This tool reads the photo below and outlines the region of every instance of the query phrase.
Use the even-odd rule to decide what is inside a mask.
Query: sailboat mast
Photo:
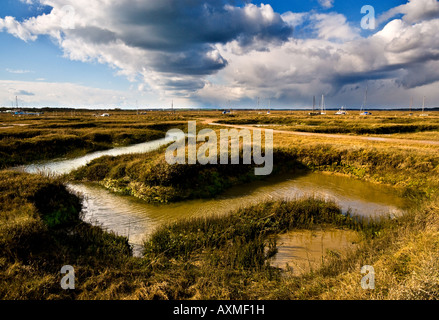
[[[366,108],[367,101],[368,87],[367,85],[366,88],[364,103],[364,108]]]
[[[363,112],[365,110],[366,106],[367,100],[368,86],[366,86],[365,94],[362,106],[360,112]]]

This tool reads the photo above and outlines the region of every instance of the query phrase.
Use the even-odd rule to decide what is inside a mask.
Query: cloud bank
[[[237,1],[215,0],[207,1],[195,0],[183,1],[179,0],[143,1],[122,0],[115,2],[99,0],[90,1],[86,0],[69,1],[63,0],[40,0],[41,4],[53,8],[51,12],[20,22],[11,17],[0,18],[0,28],[25,41],[32,41],[41,35],[48,35],[57,41],[68,59],[83,61],[96,61],[110,65],[132,79],[140,79],[158,91],[176,91],[173,93],[184,95],[204,87],[203,76],[211,75],[227,66],[228,62],[219,52],[218,45],[234,42],[242,54],[255,50],[264,50],[271,45],[278,45],[288,40],[292,33],[292,28],[268,5],[258,5],[243,3],[241,7],[230,4]]]
[[[361,104],[366,81],[381,103],[398,104],[409,95],[421,92],[439,98],[437,91],[432,89],[439,78],[439,2],[435,0],[412,0],[381,15],[378,20],[382,26],[367,36],[363,35],[359,23],[350,22],[343,14],[332,12],[296,12],[276,13],[270,5],[256,5],[246,1],[202,0],[123,0],[115,2],[103,0],[40,0],[40,4],[52,7],[51,12],[22,21],[9,17],[0,18],[0,29],[26,41],[33,41],[40,36],[50,36],[63,51],[66,58],[85,62],[94,61],[111,66],[120,74],[139,84],[139,89],[154,93],[160,97],[177,97],[201,105],[223,104],[230,99],[237,105],[254,106],[258,97],[282,106],[309,106],[312,96],[326,94],[336,104]],[[333,7],[333,1],[319,1],[322,7],[329,9]],[[395,94],[394,102],[385,94],[386,90]]]

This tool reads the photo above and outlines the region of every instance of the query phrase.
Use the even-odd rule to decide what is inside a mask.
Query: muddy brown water
[[[342,176],[319,173],[310,173],[302,175],[287,175],[272,177],[246,185],[233,187],[214,199],[191,200],[170,204],[149,204],[133,198],[112,193],[96,184],[76,183],[69,183],[68,187],[73,191],[83,196],[84,214],[84,220],[100,226],[128,238],[137,256],[141,255],[143,240],[149,236],[156,228],[164,224],[184,218],[204,216],[212,214],[225,214],[238,208],[256,203],[262,200],[291,199],[309,196],[314,196],[334,201],[342,208],[343,212],[351,212],[358,215],[372,217],[387,215],[399,215],[410,205],[405,199],[400,197],[393,188],[352,179]],[[155,141],[99,152],[95,152],[79,158],[53,161],[20,167],[20,169],[30,173],[47,172],[54,174],[64,174],[76,169],[94,159],[104,155],[119,155],[129,153],[140,153],[154,150],[168,143],[168,139],[160,139]],[[280,255],[285,256],[285,252]]]
[[[350,179],[345,177],[315,173],[311,173],[303,176],[277,177],[255,182],[250,186],[244,185],[233,187],[221,195],[213,199],[190,200],[171,204],[149,204],[133,198],[115,194],[95,184],[69,184],[69,188],[84,196],[84,206],[85,220],[98,224],[121,235],[127,236],[132,244],[137,255],[141,254],[141,247],[143,240],[153,232],[158,226],[184,218],[197,217],[218,214],[225,214],[238,208],[257,203],[262,200],[293,199],[311,195],[333,201],[340,205],[343,211],[363,216],[374,217],[385,215],[398,215],[402,213],[408,204],[405,200],[397,196],[396,192],[388,188]]]
[[[334,256],[340,257],[341,255],[345,254],[350,250],[354,250],[359,240],[358,234],[355,231],[334,229],[329,229],[325,230],[294,230],[277,236],[277,244],[278,252],[270,261],[272,266],[288,271],[293,275],[297,276],[319,268],[329,257]]]
[[[102,151],[92,152],[83,156],[70,159],[56,159],[52,161],[48,161],[38,162],[33,164],[15,167],[14,169],[21,170],[31,173],[43,173],[57,175],[66,174],[85,165],[95,159],[105,156],[117,156],[127,154],[135,154],[144,153],[156,150],[172,141],[173,137],[179,137],[179,132],[175,133],[170,133],[164,138],[128,146],[118,147]]]

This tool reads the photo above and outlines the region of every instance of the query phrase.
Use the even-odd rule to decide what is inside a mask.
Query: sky
[[[413,108],[421,106],[424,96],[426,107],[439,106],[439,2],[435,0],[386,0],[378,1],[320,0],[268,0],[264,1],[232,0],[3,0],[0,11],[0,106],[13,107],[18,96],[19,106],[42,107],[113,108],[167,108],[171,106],[186,108],[311,108],[314,95],[319,103],[323,94],[327,108],[360,108],[367,92],[366,108],[408,108],[413,98]]]

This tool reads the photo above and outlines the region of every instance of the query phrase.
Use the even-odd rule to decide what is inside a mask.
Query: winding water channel
[[[141,248],[143,240],[159,226],[172,221],[183,218],[213,214],[223,214],[243,206],[263,200],[287,198],[294,198],[311,195],[333,200],[340,205],[344,212],[350,211],[355,214],[364,216],[397,215],[403,212],[408,205],[407,201],[399,196],[395,190],[389,187],[356,180],[342,176],[319,173],[308,173],[310,174],[271,177],[248,185],[235,186],[214,199],[198,200],[192,200],[171,204],[148,204],[134,198],[115,194],[95,184],[81,183],[69,183],[68,187],[73,191],[83,196],[84,214],[84,220],[100,226],[128,238],[133,247],[135,255],[141,255]],[[94,159],[106,155],[114,156],[131,153],[142,153],[152,151],[170,142],[170,137],[154,141],[92,153],[73,159],[62,159],[20,167],[20,169],[30,173],[44,172],[54,174],[64,174],[76,169]]]

